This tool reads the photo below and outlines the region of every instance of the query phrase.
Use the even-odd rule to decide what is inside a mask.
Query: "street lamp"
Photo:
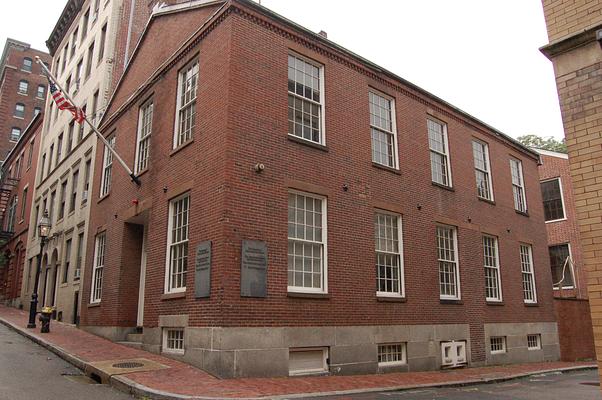
[[[40,252],[37,259],[37,267],[35,277],[35,281],[31,301],[29,313],[29,320],[27,328],[35,328],[36,326],[35,320],[37,311],[38,301],[38,288],[41,269],[41,263],[44,245],[45,245],[51,228],[51,223],[48,215],[48,211],[45,209],[43,215],[37,225],[38,234],[40,238]]]

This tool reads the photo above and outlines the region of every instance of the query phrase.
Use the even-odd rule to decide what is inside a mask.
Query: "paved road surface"
[[[0,400],[114,400],[132,400],[133,398],[106,385],[100,385],[86,377],[79,370],[47,350],[0,324]]]

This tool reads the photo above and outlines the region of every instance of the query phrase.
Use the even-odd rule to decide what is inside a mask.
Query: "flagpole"
[[[84,119],[95,133],[100,140],[104,143],[105,147],[109,149],[113,155],[119,162],[127,172],[133,182],[140,186],[142,181],[138,178],[124,161],[101,133],[88,119],[84,112]],[[75,104],[67,92],[63,90],[58,81],[54,76],[42,62],[39,56],[36,56],[36,62],[40,65],[47,75],[54,83],[61,92],[66,99],[75,106]]]

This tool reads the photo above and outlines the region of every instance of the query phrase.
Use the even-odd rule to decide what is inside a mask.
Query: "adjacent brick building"
[[[548,33],[549,43],[540,50],[553,62],[569,156],[570,170],[573,185],[577,219],[583,256],[583,267],[587,272],[588,293],[598,360],[602,360],[602,199],[602,188],[600,184],[602,177],[602,99],[600,95],[602,87],[602,0],[543,0],[543,4]]]
[[[29,285],[33,284],[31,277],[35,275],[37,264],[35,259],[26,260],[26,252],[28,240],[30,234],[29,227],[31,208],[37,163],[37,159],[43,119],[43,113],[38,113],[24,130],[19,139],[7,156],[4,162],[0,179],[0,220],[2,224],[2,235],[3,243],[0,249],[4,258],[4,264],[0,268],[0,300],[5,303],[17,306],[21,304],[20,299],[23,284]],[[27,278],[24,282],[23,276]]]
[[[100,130],[142,179],[138,188],[102,145],[96,153],[88,236],[87,271],[83,282],[82,327],[115,340],[131,339],[147,350],[170,354],[220,376],[267,376],[324,372],[347,374],[559,359],[559,348],[538,172],[539,155],[491,127],[420,88],[249,0],[232,0],[227,2],[199,1],[156,9],[109,103]]]
[[[48,53],[31,48],[29,44],[9,38],[5,44],[0,63],[0,161],[3,160],[18,140],[20,136],[36,114],[44,110],[47,80],[43,74],[40,66],[35,63],[35,57],[39,56],[49,66],[50,58]]]

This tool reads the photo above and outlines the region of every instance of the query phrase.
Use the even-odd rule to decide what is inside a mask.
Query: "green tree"
[[[567,147],[564,138],[560,141],[555,138],[551,136],[547,137],[542,137],[532,134],[520,136],[517,139],[520,143],[526,146],[531,147],[538,149],[553,151],[563,153],[567,153]]]

